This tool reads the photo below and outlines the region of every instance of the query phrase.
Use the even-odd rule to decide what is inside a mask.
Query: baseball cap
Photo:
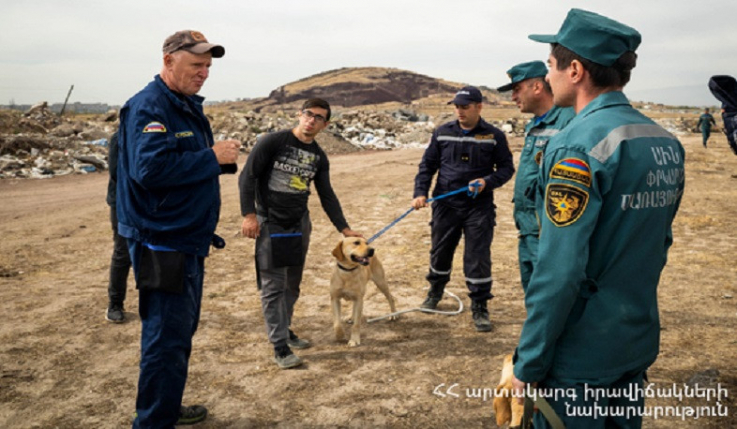
[[[219,45],[209,43],[203,34],[197,31],[189,30],[183,30],[175,33],[166,39],[163,46],[163,54],[169,54],[180,50],[184,50],[194,54],[203,54],[207,52],[211,52],[213,58],[218,58],[223,57],[225,51],[223,47]]]
[[[542,61],[532,61],[515,65],[507,71],[507,75],[511,78],[511,82],[496,89],[500,92],[510,91],[516,83],[532,78],[539,77],[545,77],[548,72],[547,68]]]
[[[481,103],[483,100],[482,94],[478,88],[471,86],[466,86],[461,89],[457,92],[452,100],[446,104],[467,105],[474,103]]]
[[[633,28],[604,16],[591,12],[574,8],[569,11],[558,33],[554,35],[539,35],[535,34],[527,36],[532,40],[544,43],[556,43],[561,45],[588,60],[607,67],[612,66],[621,55],[628,51],[635,51],[641,42],[641,34]]]

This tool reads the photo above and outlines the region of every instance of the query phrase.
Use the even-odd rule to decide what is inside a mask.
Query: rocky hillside
[[[295,105],[309,98],[318,97],[327,99],[333,106],[350,107],[381,104],[392,102],[407,104],[440,95],[446,98],[465,84],[447,81],[408,71],[391,68],[363,67],[361,68],[343,68],[324,72],[283,85],[273,90],[268,97],[247,101],[248,107],[256,112]],[[488,90],[484,92],[488,101],[493,103],[499,98],[496,91]]]

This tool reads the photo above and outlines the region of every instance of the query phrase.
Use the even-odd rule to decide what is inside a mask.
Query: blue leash
[[[467,186],[458,189],[454,191],[449,192],[427,200],[427,204],[428,203],[435,201],[454,195],[464,192],[467,192],[468,197],[475,198],[478,194],[477,188],[481,185],[475,182]],[[367,244],[369,244],[382,235],[391,228],[408,215],[416,209],[411,208],[401,215],[370,238],[367,240]],[[475,188],[472,191],[471,188]]]

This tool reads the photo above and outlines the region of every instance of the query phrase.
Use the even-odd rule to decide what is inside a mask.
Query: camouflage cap
[[[548,72],[547,68],[542,61],[532,61],[515,65],[507,71],[507,75],[510,77],[511,81],[510,83],[497,88],[497,91],[502,92],[511,90],[516,83],[532,78],[539,77],[544,78]]]
[[[167,38],[163,45],[163,54],[169,54],[180,50],[184,50],[194,54],[203,54],[207,52],[211,52],[213,58],[218,58],[223,57],[225,51],[223,47],[219,45],[209,43],[203,34],[197,31],[189,30],[183,30],[175,33]]]
[[[635,51],[641,42],[641,34],[633,28],[604,16],[591,12],[574,8],[569,11],[558,33],[554,35],[528,35],[531,40],[546,43],[557,43],[586,59],[606,67],[612,66],[621,55],[628,51]]]

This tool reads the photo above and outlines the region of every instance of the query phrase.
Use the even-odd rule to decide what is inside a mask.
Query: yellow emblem
[[[549,220],[556,226],[561,227],[567,226],[572,224],[578,220],[584,212],[588,202],[589,197],[588,193],[574,186],[565,184],[554,183],[548,185],[546,192],[546,214]]]
[[[290,187],[297,190],[303,191],[307,190],[307,183],[306,181],[303,177],[295,175],[291,177],[290,183]]]

